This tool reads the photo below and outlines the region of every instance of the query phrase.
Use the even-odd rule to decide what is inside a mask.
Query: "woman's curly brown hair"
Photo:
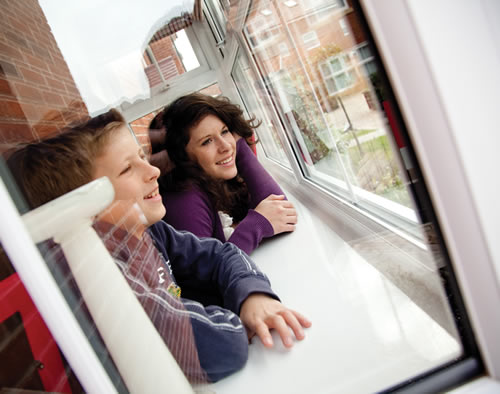
[[[249,197],[246,185],[242,178],[238,176],[230,180],[213,179],[206,174],[200,166],[189,158],[186,149],[190,136],[191,129],[197,125],[208,115],[214,115],[224,123],[232,133],[240,136],[247,141],[254,135],[254,131],[261,123],[254,118],[246,121],[240,107],[230,102],[228,98],[222,97],[215,98],[210,96],[198,93],[193,93],[178,98],[164,109],[163,124],[167,131],[166,141],[165,143],[168,154],[175,167],[172,171],[160,178],[160,184],[166,191],[176,191],[185,190],[194,185],[205,191],[208,195],[215,209],[223,211],[231,215],[236,223],[242,220],[247,214],[249,207]]]

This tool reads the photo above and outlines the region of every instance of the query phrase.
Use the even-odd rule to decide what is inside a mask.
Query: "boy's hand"
[[[249,339],[256,335],[258,335],[265,347],[272,347],[273,345],[270,329],[276,329],[281,337],[284,346],[288,348],[293,346],[293,337],[289,328],[291,328],[295,336],[298,340],[302,340],[305,336],[302,327],[311,327],[311,322],[299,313],[287,308],[278,301],[264,294],[260,294],[256,293],[249,296],[243,303],[240,312],[240,317],[247,330]]]

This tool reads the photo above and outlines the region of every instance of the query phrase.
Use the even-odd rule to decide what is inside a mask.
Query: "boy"
[[[292,347],[293,341],[290,327],[298,340],[304,338],[303,327],[309,327],[311,323],[300,314],[283,306],[271,289],[268,279],[241,250],[229,243],[223,244],[213,239],[199,239],[190,233],[178,232],[161,220],[165,212],[157,184],[159,170],[150,164],[118,112],[112,110],[80,126],[72,128],[53,138],[26,146],[17,158],[22,184],[29,202],[36,207],[102,176],[107,176],[115,188],[115,204],[102,215],[95,226],[128,282],[180,366],[192,382],[199,382],[201,375],[196,368],[199,364],[210,381],[216,381],[240,369],[246,363],[248,339],[257,334],[266,347],[273,346],[269,329],[277,329],[285,347]],[[122,215],[116,210],[130,202],[138,203],[142,220],[148,228],[144,228],[137,219],[130,223],[130,215]],[[183,347],[179,333],[193,339],[199,361],[193,362],[192,347]],[[181,288],[183,296],[190,293],[192,300],[178,297]],[[186,315],[192,328],[186,329]]]

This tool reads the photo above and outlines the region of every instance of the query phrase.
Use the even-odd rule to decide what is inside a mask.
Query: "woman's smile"
[[[207,115],[195,126],[190,129],[190,139],[186,147],[186,151],[189,157],[201,167],[206,174],[213,178],[227,180],[234,178],[237,174],[236,160],[236,141],[233,135],[224,123],[217,117],[213,115]]]

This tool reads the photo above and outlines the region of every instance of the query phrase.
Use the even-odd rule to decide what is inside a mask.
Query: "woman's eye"
[[[213,140],[211,139],[206,139],[208,140],[204,140],[202,143],[203,146],[207,145]]]
[[[222,133],[220,134],[224,135],[228,133],[229,133],[231,132],[227,129],[222,130]]]

